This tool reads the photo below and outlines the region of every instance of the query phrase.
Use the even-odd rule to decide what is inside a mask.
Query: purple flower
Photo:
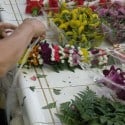
[[[93,54],[95,54],[99,53],[99,49],[92,49],[91,52]]]
[[[40,44],[41,49],[40,53],[44,61],[44,63],[49,64],[51,64],[52,60],[51,62],[51,55],[52,51],[50,47],[49,49],[49,44],[46,42]]]
[[[113,65],[112,67],[111,65],[110,70],[105,69],[104,71],[103,69],[103,75],[104,73],[105,77],[109,75],[109,72],[111,76],[111,73],[110,73],[112,70],[112,75],[115,71],[115,67]]]
[[[125,85],[124,81],[125,83],[125,77],[124,79],[125,72],[123,72],[120,68],[116,68],[116,70],[114,66],[110,66],[112,67],[108,70],[106,69],[107,70],[103,70],[103,73],[105,77],[117,84],[124,85]]]
[[[101,16],[105,16],[105,15],[108,11],[108,9],[103,8],[99,8],[101,9],[97,10],[99,15]]]
[[[73,53],[72,57],[73,61],[73,65],[77,66],[78,65],[80,60],[80,55],[79,57],[78,53]]]

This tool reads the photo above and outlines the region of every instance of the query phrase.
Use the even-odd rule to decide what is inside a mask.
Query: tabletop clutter
[[[75,99],[60,105],[60,113],[55,115],[61,120],[61,122],[67,125],[79,125],[83,124],[90,125],[124,125],[125,121],[125,110],[124,106],[121,102],[125,99],[125,51],[124,47],[125,37],[125,7],[120,1],[102,0],[84,0],[62,1],[52,0],[44,1],[38,0],[34,1],[28,0],[26,2],[26,8],[25,12],[34,16],[44,16],[49,27],[53,28],[53,31],[56,35],[56,42],[48,42],[47,38],[46,40],[41,40],[35,45],[30,53],[28,58],[24,66],[24,68],[38,67],[41,68],[45,65],[49,65],[53,68],[53,72],[59,72],[66,69],[70,70],[71,72],[75,72],[76,67],[83,70],[94,68],[100,69],[101,77],[96,80],[97,85],[105,86],[113,91],[114,96],[111,100],[103,96],[99,98],[93,91],[88,88],[84,91],[78,93],[78,95],[75,95]],[[109,44],[107,47],[100,47],[104,42]],[[22,60],[20,60],[18,65],[20,65]]]

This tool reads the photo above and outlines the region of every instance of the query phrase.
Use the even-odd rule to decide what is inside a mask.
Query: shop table
[[[100,74],[100,70],[98,69],[84,69],[86,70],[77,69],[73,72],[67,70],[61,71],[58,73],[54,71],[53,71],[52,67],[45,65],[44,67],[38,68],[33,67],[29,69],[25,68],[21,68],[20,74],[17,81],[18,86],[17,89],[18,100],[19,100],[21,111],[22,109],[23,115],[24,125],[63,125],[56,116],[57,115],[54,114],[59,112],[59,107],[60,103],[62,103],[74,98],[74,95],[78,93],[80,91],[85,90],[87,86],[93,90],[99,95],[103,95],[110,96],[110,90],[104,87],[103,88],[96,85],[94,81],[94,79],[98,78]],[[25,14],[26,0],[0,0],[0,4],[2,9],[1,13],[2,21],[7,22],[18,25],[22,23],[22,21],[26,18],[31,18],[31,15],[29,15]],[[52,102],[56,102],[56,108],[48,109],[44,109],[42,108]],[[60,90],[60,94],[58,96],[54,91],[56,90]],[[53,36],[48,29],[47,33],[51,36]],[[46,21],[41,17],[43,16],[39,16],[38,18],[44,21]],[[40,75],[43,77],[38,77],[38,75]]]

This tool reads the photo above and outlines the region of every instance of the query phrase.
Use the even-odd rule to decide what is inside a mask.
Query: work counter
[[[97,86],[94,80],[99,77],[100,73],[100,69],[89,69],[85,70],[77,69],[73,72],[67,70],[61,71],[58,73],[54,71],[53,71],[52,67],[46,65],[40,68],[35,68],[33,67],[29,69],[25,68],[22,68],[18,77],[17,84],[17,96],[19,101],[19,105],[22,111],[23,117],[24,125],[63,125],[56,116],[57,115],[54,114],[59,112],[59,105],[62,103],[74,98],[74,95],[78,93],[80,91],[85,90],[87,86],[96,92],[99,96],[102,95],[110,96],[110,92],[108,88],[102,87]],[[25,18],[29,18],[32,16],[30,15],[25,14],[25,10],[26,4],[25,0],[0,0],[0,4],[2,9],[1,13],[2,19],[2,21],[7,22],[18,25],[22,23],[22,22]],[[56,103],[56,108],[47,109],[43,109],[43,107],[51,103]],[[42,20],[42,16],[38,18]],[[58,95],[57,92],[61,92]]]

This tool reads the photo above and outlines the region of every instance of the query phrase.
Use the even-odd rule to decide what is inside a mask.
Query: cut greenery
[[[62,90],[57,89],[53,89],[54,94],[56,95],[60,95],[61,91]]]
[[[101,97],[97,97],[96,93],[91,90],[88,88],[84,91],[77,94],[79,95],[75,96],[75,99],[65,103],[61,104],[60,109],[60,113],[56,114],[60,119],[61,121],[67,125],[124,125],[125,121],[125,105],[124,105],[119,102],[112,101],[112,100],[107,98],[103,96]]]
[[[48,104],[45,106],[41,108],[43,109],[49,109],[56,108],[56,102],[53,102]]]

